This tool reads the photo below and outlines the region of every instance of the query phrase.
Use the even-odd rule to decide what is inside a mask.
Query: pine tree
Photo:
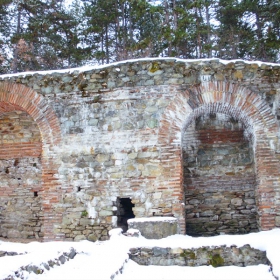
[[[251,0],[244,0],[243,4],[247,12],[247,21],[250,21],[251,23],[253,35],[251,42],[248,42],[252,50],[251,53],[251,58],[266,61],[277,61],[277,56],[279,56],[280,39],[279,34],[280,5],[279,1],[275,1]]]
[[[116,5],[116,1],[110,0],[105,1],[101,0],[93,0],[91,1],[84,1],[84,16],[86,24],[84,31],[85,41],[88,46],[88,50],[91,54],[94,59],[103,64],[105,63],[109,63],[115,55],[114,48],[116,48],[116,40],[115,29],[118,22],[118,17]]]
[[[129,55],[132,57],[150,57],[159,56],[163,49],[162,38],[162,24],[163,20],[162,11],[162,7],[150,5],[147,1],[143,0],[137,1],[135,0],[130,2],[131,7],[130,22],[130,34],[132,33],[134,35],[130,36],[130,45],[128,48],[131,54]]]
[[[238,58],[238,47],[241,40],[242,28],[242,20],[243,12],[240,4],[238,0],[220,0],[216,11],[217,15],[217,19],[220,21],[220,25],[217,31],[218,43],[218,56],[225,59],[234,59]]]
[[[80,41],[79,36],[79,19],[77,16],[77,3],[74,3],[72,9],[65,9],[64,5],[64,1],[47,1],[43,4],[42,1],[38,1],[39,6],[36,10],[32,10],[33,17],[30,20],[25,35],[25,37],[33,47],[33,69],[47,69],[51,68],[53,69],[74,67],[80,65],[83,59],[81,56],[82,51],[79,45]]]
[[[0,0],[0,73],[73,67],[88,63],[104,63],[140,57],[174,56],[172,57],[191,58],[220,57],[226,59],[242,58],[252,60],[279,62],[280,34],[280,1],[270,0],[164,0],[155,2],[146,0],[74,0],[70,7],[65,7],[65,0]]]
[[[10,28],[9,23],[10,23],[9,18],[8,7],[11,2],[12,1],[6,0],[0,0],[0,74],[9,72],[8,51],[10,46],[9,37],[9,32]]]

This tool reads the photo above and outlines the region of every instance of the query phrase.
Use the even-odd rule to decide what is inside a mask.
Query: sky
[[[0,279],[4,279],[12,275],[16,279],[41,280],[45,279],[68,280],[74,279],[119,280],[161,279],[166,280],[186,279],[199,280],[205,279],[242,280],[248,279],[261,280],[272,280],[276,278],[273,275],[280,277],[280,229],[243,235],[223,235],[212,237],[192,237],[184,235],[175,235],[165,238],[157,240],[149,239],[142,237],[129,237],[121,234],[121,229],[113,229],[110,233],[110,240],[93,242],[86,241],[74,242],[48,242],[44,243],[32,242],[25,244],[0,241],[0,251],[16,252],[22,255],[0,257]],[[273,269],[272,273],[269,266],[265,265],[242,267],[231,266],[215,268],[211,266],[191,267],[167,266],[141,266],[129,259],[128,254],[129,248],[145,246],[169,247],[194,248],[205,246],[235,245],[240,247],[248,243],[254,248],[261,250],[266,250],[268,258],[272,264]],[[50,260],[58,262],[59,257],[65,252],[71,252],[73,247],[77,253],[76,256],[63,264],[56,265],[48,270],[42,265]],[[20,268],[29,265],[33,265],[38,267],[44,272],[38,275],[23,270]],[[14,276],[17,270],[18,277]]]

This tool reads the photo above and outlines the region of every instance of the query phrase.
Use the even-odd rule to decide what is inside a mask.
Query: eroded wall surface
[[[13,111],[0,116],[0,145],[4,148],[1,152],[0,186],[0,207],[1,211],[0,218],[0,236],[12,238],[39,238],[43,236],[41,231],[42,221],[42,213],[41,196],[37,195],[42,193],[41,182],[42,178],[41,165],[41,138],[39,129],[35,122],[27,113],[20,111]]]
[[[195,61],[170,59],[147,60],[130,61],[98,68],[50,72],[24,73],[0,77],[0,105],[1,119],[5,119],[6,114],[16,114],[20,111],[28,115],[32,127],[36,124],[40,133],[40,138],[33,130],[29,134],[39,140],[41,153],[32,154],[37,149],[34,145],[21,150],[21,156],[11,154],[7,161],[7,147],[13,147],[11,143],[2,142],[0,147],[1,163],[0,173],[6,184],[0,184],[1,218],[7,220],[9,216],[16,216],[23,226],[25,217],[32,228],[28,237],[44,236],[44,240],[106,240],[110,229],[117,226],[117,198],[131,198],[135,217],[158,216],[175,216],[179,221],[179,232],[184,233],[193,225],[202,222],[190,234],[209,235],[225,232],[236,233],[270,229],[280,225],[278,136],[279,132],[279,84],[280,66],[239,61],[227,62],[216,60]],[[23,201],[30,203],[30,207],[15,215],[19,206],[7,207],[11,200],[11,205],[21,205],[12,201],[19,193],[23,193]],[[8,234],[7,226],[0,226],[0,234],[11,236],[16,222],[11,225],[12,231]],[[27,182],[21,186],[13,181],[12,176],[23,178]],[[219,116],[211,121],[210,115]],[[21,128],[19,133],[25,133],[25,128]],[[8,167],[10,174],[4,173]]]
[[[255,177],[254,162],[254,158],[251,140],[246,138],[246,132],[240,122],[224,114],[205,114],[197,119],[188,127],[183,136],[182,146],[183,150],[185,206],[186,210],[186,233],[193,236],[208,236],[224,233],[236,234],[239,233],[246,233],[258,230],[257,219],[257,211],[255,195],[256,182]]]

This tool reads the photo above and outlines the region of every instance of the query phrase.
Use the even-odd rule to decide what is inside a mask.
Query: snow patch
[[[78,253],[73,260],[66,261],[63,265],[55,266],[49,270],[44,270],[40,276],[33,273],[24,273],[23,280],[33,280],[54,279],[58,280],[67,279],[97,279],[117,280],[126,279],[132,280],[137,279],[176,279],[221,279],[225,280],[234,279],[245,279],[272,280],[280,276],[280,229],[276,229],[269,231],[240,235],[224,235],[212,237],[193,237],[181,235],[175,235],[158,240],[146,239],[142,236],[138,237],[127,237],[121,234],[122,229],[114,229],[110,231],[111,240],[102,242],[98,241],[94,243],[89,241],[71,242],[49,242],[45,243],[33,242],[26,244],[15,243],[0,241],[0,251],[11,251],[19,253],[26,253],[25,255],[9,256],[0,257],[0,279],[4,279],[19,269],[20,267],[28,265],[39,265],[43,262],[57,258],[64,252],[68,252],[72,248]],[[233,267],[235,266],[214,268],[210,266],[192,267],[188,267],[170,266],[166,267],[160,266],[140,266],[133,262],[128,260],[128,252],[130,248],[144,247],[183,248],[193,248],[207,246],[220,246],[224,245],[229,246],[235,245],[240,247],[248,243],[252,247],[261,250],[265,250],[273,268],[273,275],[268,266],[262,265],[257,266],[239,267]],[[175,218],[168,217],[163,219],[171,220]],[[147,217],[141,220],[147,221]],[[159,217],[149,219],[159,219]]]
[[[36,74],[43,75],[48,75],[56,73],[60,73],[65,74],[65,73],[74,74],[72,73],[78,74],[82,72],[90,71],[92,70],[103,69],[107,67],[117,66],[121,66],[122,64],[143,61],[168,61],[181,62],[185,63],[214,61],[219,62],[223,64],[235,63],[239,62],[249,64],[258,64],[258,66],[264,65],[279,66],[279,64],[267,62],[257,61],[248,61],[239,59],[235,60],[224,60],[216,58],[194,59],[183,59],[171,57],[156,57],[152,58],[145,58],[133,59],[115,62],[110,64],[100,65],[86,65],[81,67],[64,69],[58,70],[36,71],[23,72],[19,73],[8,74],[0,75],[0,78],[3,79],[13,77],[24,77]],[[116,71],[120,71],[120,68],[117,68]]]
[[[128,223],[141,222],[157,222],[155,221],[162,222],[173,222],[177,221],[177,219],[173,217],[148,217],[146,218],[136,218],[130,219],[127,221]]]

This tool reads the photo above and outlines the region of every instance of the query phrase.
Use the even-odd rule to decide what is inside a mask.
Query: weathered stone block
[[[7,238],[20,238],[21,236],[21,234],[18,230],[14,229],[10,229],[12,230],[8,230],[7,234]]]
[[[113,215],[113,211],[107,210],[102,210],[99,212],[99,216],[102,217],[112,216]]]
[[[276,216],[275,221],[275,225],[278,227],[280,227],[280,216]]]
[[[129,219],[128,222],[128,228],[131,229],[136,229],[140,231],[142,236],[143,236],[148,239],[159,239],[172,235],[177,234],[177,220],[176,218],[166,217],[152,217],[150,218],[141,218]]]
[[[74,241],[77,241],[86,240],[86,237],[83,235],[76,235],[74,239]]]
[[[182,248],[162,248],[158,247],[148,248],[144,247],[140,248],[131,248],[129,254],[129,258],[141,265],[158,265],[167,266],[171,265],[190,266],[195,266],[210,265],[214,267],[229,266],[233,265],[242,267],[246,266],[264,264],[269,264],[269,260],[267,259],[266,252],[252,248],[248,244],[238,248],[234,245],[230,247],[220,246],[193,248],[184,249]]]
[[[242,205],[243,201],[243,200],[238,198],[234,198],[231,200],[231,204],[236,205],[234,206],[238,206]]]

